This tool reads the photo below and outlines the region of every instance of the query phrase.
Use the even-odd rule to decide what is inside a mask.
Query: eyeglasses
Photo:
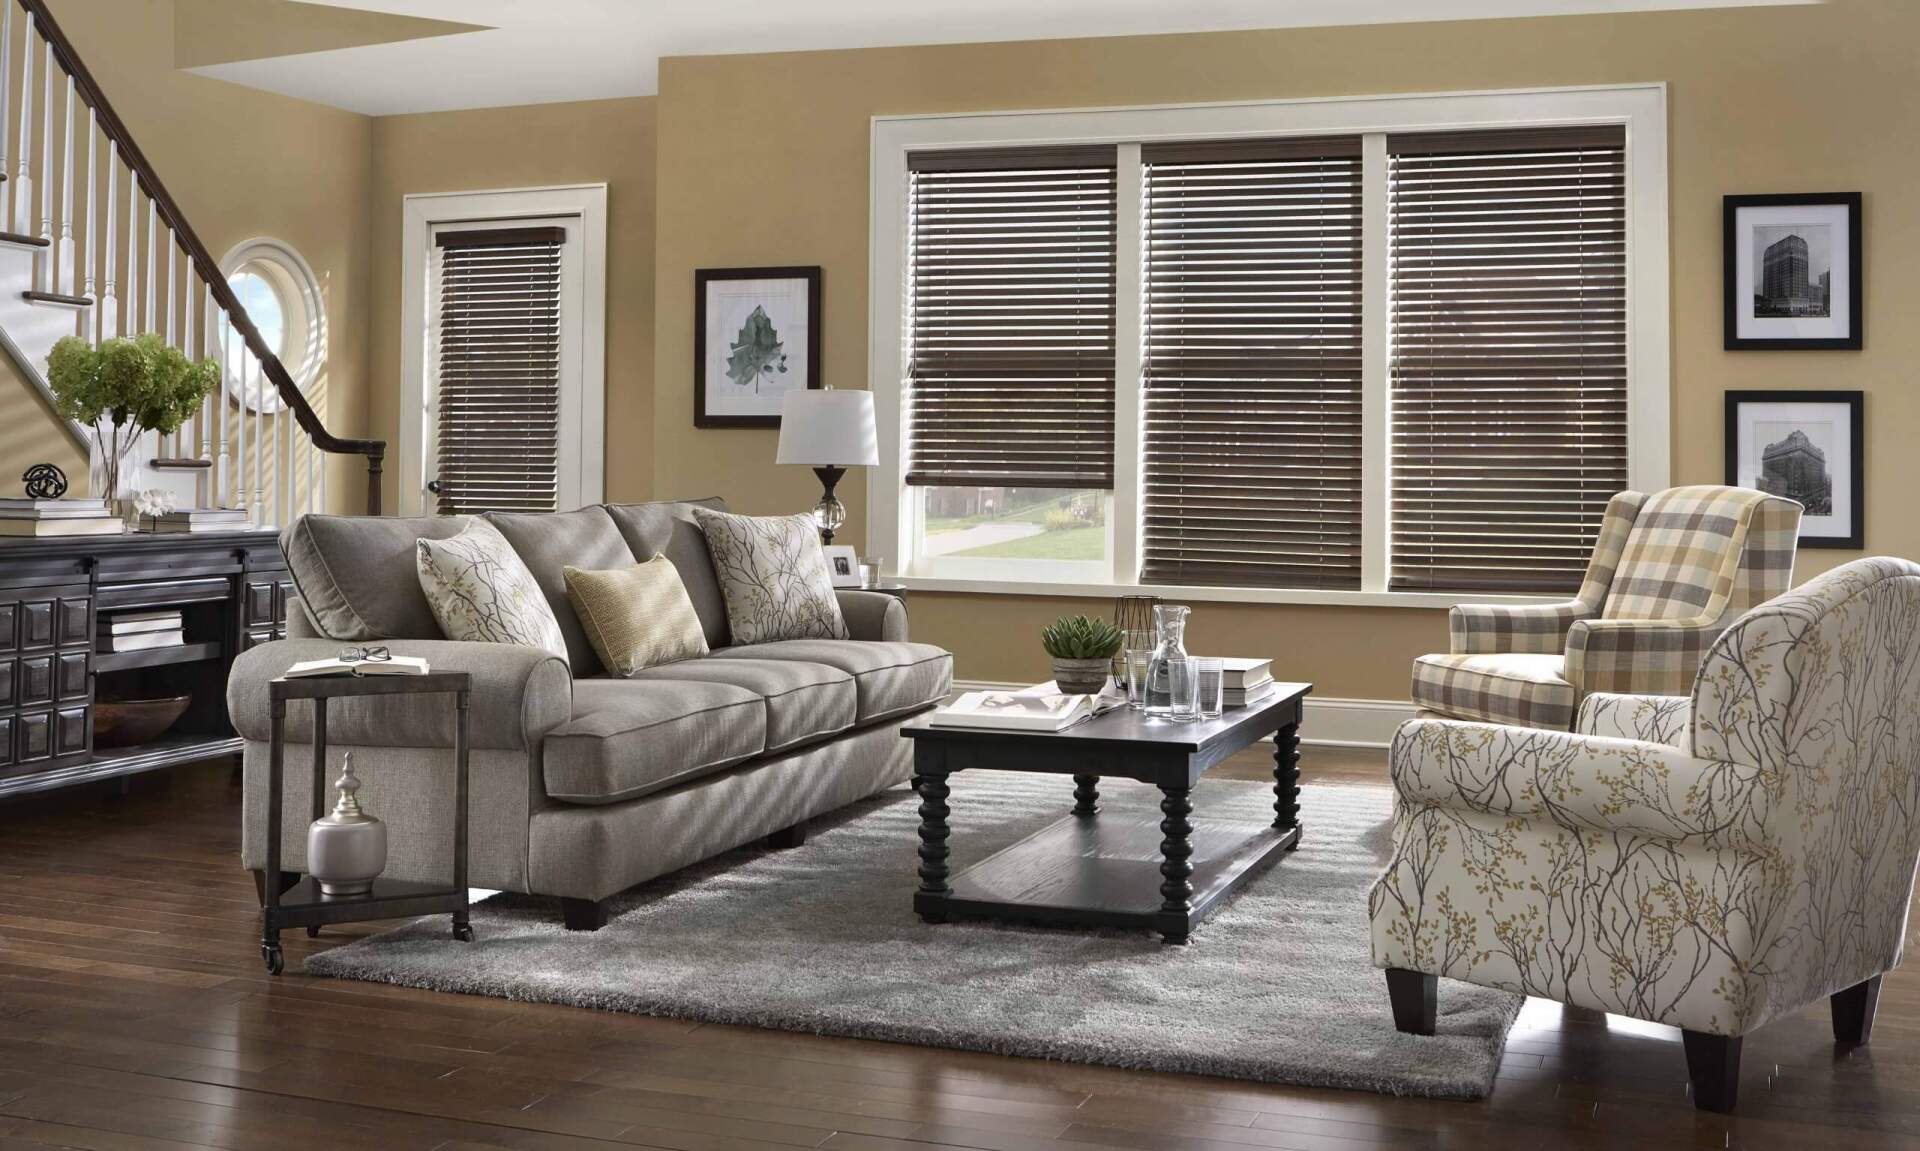
[[[389,650],[386,646],[375,646],[371,647],[351,647],[343,649],[339,654],[338,658],[344,662],[368,661],[373,662],[387,661],[393,659]]]

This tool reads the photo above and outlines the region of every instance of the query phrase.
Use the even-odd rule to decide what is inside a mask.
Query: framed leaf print
[[[696,270],[694,407],[696,428],[779,428],[783,396],[794,389],[820,388],[821,272],[820,266]]]

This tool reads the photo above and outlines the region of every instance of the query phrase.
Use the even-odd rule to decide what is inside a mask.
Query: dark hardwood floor
[[[1247,1151],[1252,1147],[1352,1151],[1374,1148],[1669,1147],[1920,1148],[1920,978],[1902,970],[1886,978],[1871,1048],[1836,1051],[1824,1005],[1748,1037],[1739,1114],[1727,1119],[1691,1109],[1678,1031],[1531,1001],[1511,1036],[1495,1093],[1480,1103],[1426,1101],[1116,1070],[637,1017],[263,973],[257,951],[258,914],[252,884],[237,862],[238,791],[218,764],[137,780],[127,796],[97,789],[0,807],[0,1151],[64,1147],[125,1151],[193,1148],[544,1149],[629,1146],[684,1149],[821,1147],[841,1151],[926,1151],[930,1144],[998,1151]],[[1383,787],[1380,754],[1305,749],[1308,780]],[[308,953],[378,928],[362,924],[309,941],[297,931],[286,937],[290,973]],[[1262,779],[1267,762],[1247,754],[1230,773]]]

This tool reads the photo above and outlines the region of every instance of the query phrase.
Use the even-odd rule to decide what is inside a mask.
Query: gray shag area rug
[[[1384,978],[1370,963],[1367,894],[1386,847],[1390,798],[1385,788],[1312,785],[1303,790],[1303,846],[1247,885],[1182,947],[1164,945],[1152,933],[1024,927],[979,921],[927,926],[913,914],[918,823],[916,798],[902,786],[816,823],[804,847],[787,851],[745,849],[626,892],[599,933],[567,933],[551,900],[499,895],[474,908],[475,943],[451,941],[442,915],[310,957],[307,973],[587,1008],[1107,1065],[1422,1096],[1477,1098],[1488,1092],[1521,996],[1450,982],[1443,991],[1436,1037],[1401,1036],[1392,1026]],[[1068,813],[1072,786],[1067,778],[973,771],[953,777],[951,845],[955,872]],[[1270,786],[1207,779],[1193,793],[1197,817],[1271,820]],[[1101,788],[1106,810],[1157,812],[1157,790],[1115,779]]]

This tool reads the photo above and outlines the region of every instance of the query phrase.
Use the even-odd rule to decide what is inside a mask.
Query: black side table
[[[420,676],[334,676],[275,680],[270,683],[270,745],[267,818],[268,836],[261,950],[268,973],[278,975],[285,969],[280,930],[304,926],[314,936],[323,925],[451,912],[453,938],[468,943],[474,937],[469,921],[468,886],[470,676],[466,673],[431,673]],[[283,892],[279,882],[283,825],[284,732],[287,700],[306,699],[313,701],[313,820],[324,816],[327,790],[326,735],[327,702],[330,698],[447,692],[455,695],[455,802],[453,886],[380,878],[366,895],[326,896],[310,874]]]

